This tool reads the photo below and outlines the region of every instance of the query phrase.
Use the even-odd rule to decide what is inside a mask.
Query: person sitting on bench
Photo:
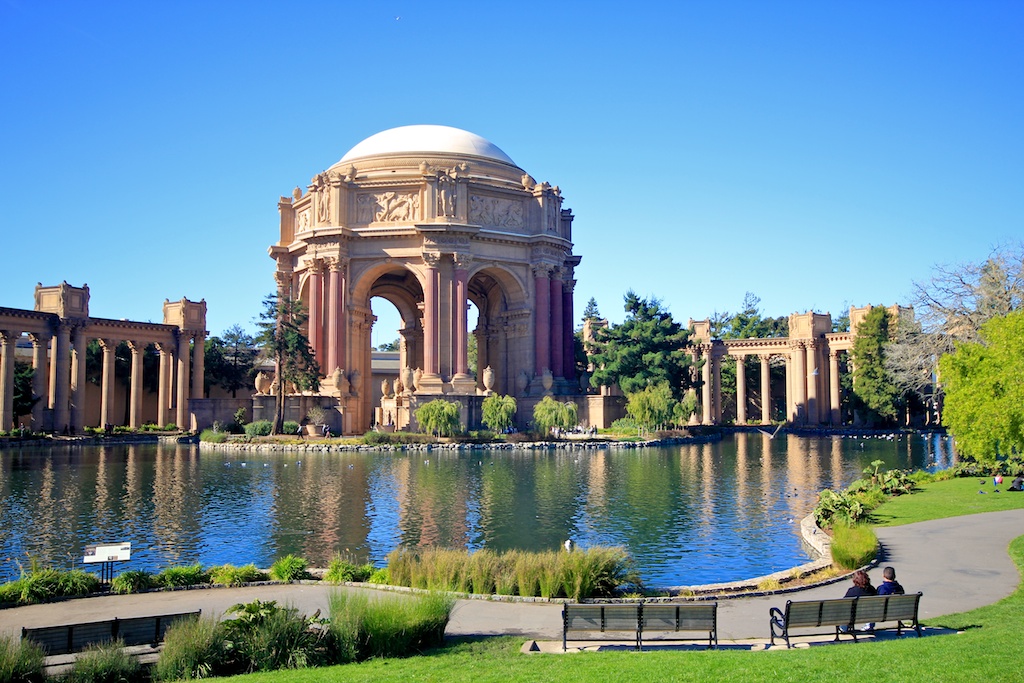
[[[877,595],[888,595],[897,594],[902,595],[906,593],[902,585],[896,579],[895,571],[893,567],[889,566],[884,568],[883,573],[883,581],[877,589]]]

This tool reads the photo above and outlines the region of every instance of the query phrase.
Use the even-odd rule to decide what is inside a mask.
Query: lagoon
[[[773,439],[755,432],[729,435],[714,443],[617,450],[494,450],[382,452],[226,453],[200,450],[197,445],[173,444],[8,447],[0,452],[0,580],[11,580],[33,559],[62,568],[79,567],[86,543],[132,541],[132,559],[116,568],[158,570],[167,566],[199,562],[205,565],[254,563],[267,568],[277,557],[294,552],[323,567],[336,552],[383,566],[386,554],[400,545],[533,550],[557,549],[570,537],[577,545],[612,544],[625,546],[635,558],[647,585],[678,586],[747,579],[798,565],[809,560],[809,551],[800,539],[799,520],[811,511],[821,488],[846,487],[876,458],[887,467],[941,469],[953,464],[952,441],[938,433],[888,437],[802,437],[783,433]]]

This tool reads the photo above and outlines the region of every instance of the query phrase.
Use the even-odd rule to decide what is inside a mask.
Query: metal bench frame
[[[580,640],[584,638],[569,638],[569,632],[630,634],[630,640],[635,641],[635,649],[643,650],[643,632],[674,633],[690,631],[707,633],[708,649],[717,649],[717,602],[655,603],[638,603],[613,604],[564,604],[563,609],[563,652],[569,640]],[[705,640],[701,638],[674,638],[671,640]]]
[[[48,656],[70,654],[82,651],[93,645],[122,640],[125,646],[146,645],[156,645],[162,641],[167,630],[172,624],[180,620],[192,617],[199,617],[201,611],[121,619],[57,626],[33,628],[22,628],[22,639],[31,641],[41,646]]]
[[[774,607],[770,609],[770,643],[774,646],[776,637],[784,639],[788,648],[792,647],[790,628],[819,628],[829,626],[835,628],[835,641],[840,641],[840,635],[850,635],[856,643],[858,634],[855,628],[855,623],[882,623],[888,621],[897,621],[897,634],[901,635],[904,628],[914,628],[917,636],[921,637],[921,627],[918,619],[919,605],[922,593],[903,595],[869,596],[811,601],[787,601],[784,611]]]

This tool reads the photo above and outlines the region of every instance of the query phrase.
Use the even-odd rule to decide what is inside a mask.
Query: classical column
[[[713,412],[712,419],[715,424],[720,424],[722,417],[721,366],[721,359],[716,357],[711,353],[712,365],[712,373],[713,385],[712,390]]]
[[[561,269],[557,268],[553,271],[550,281],[550,314],[551,328],[550,333],[551,347],[550,351],[552,375],[556,378],[561,378],[565,377],[564,368],[564,348],[563,329],[564,324],[563,313],[563,277]]]
[[[770,357],[767,355],[760,355],[761,382],[761,422],[764,424],[770,424],[771,420],[771,387],[770,364]]]
[[[342,314],[340,300],[340,265],[337,260],[332,259],[328,263],[327,292],[326,296],[327,302],[327,343],[326,358],[327,366],[324,370],[325,375],[329,375],[340,367],[342,360],[339,354],[339,343],[340,321]]]
[[[798,343],[792,351],[792,385],[794,392],[794,404],[795,422],[805,423],[807,419],[807,375],[805,359],[805,343]]]
[[[141,418],[142,398],[142,352],[145,346],[142,342],[130,340],[127,342],[131,355],[131,361],[129,399],[129,426],[134,429],[140,428],[142,424]],[[183,423],[179,422],[177,426],[181,427]]]
[[[59,433],[70,428],[69,392],[70,388],[70,347],[71,327],[69,323],[61,321],[58,327],[57,334],[53,340],[54,350],[51,361],[51,398],[54,414],[52,429]]]
[[[840,396],[839,357],[839,351],[829,350],[829,359],[830,411],[830,424],[833,426],[839,426],[841,421],[840,404]]]
[[[32,392],[35,399],[32,409],[32,421],[33,431],[43,431],[43,418],[47,403],[44,395],[46,391],[46,355],[49,336],[40,334],[28,334],[33,344],[33,369]]]
[[[807,423],[814,425],[821,423],[818,410],[818,382],[820,370],[817,363],[817,347],[816,342],[812,341],[807,343],[806,348],[806,367],[807,405]]]
[[[159,377],[157,403],[157,425],[162,426],[168,423],[168,414],[170,399],[170,376],[173,372],[169,366],[171,354],[168,344],[164,343],[157,343],[156,347],[159,353]]]
[[[746,411],[746,403],[747,399],[746,394],[745,357],[740,355],[736,360],[736,400],[737,424],[745,424],[747,420]]]
[[[189,360],[190,354],[189,343],[190,335],[184,330],[178,330],[178,339],[176,355],[177,362],[176,381],[176,426],[180,429],[188,429],[190,425],[188,409],[190,371],[190,364]]]
[[[201,399],[206,397],[205,392],[205,341],[206,331],[195,332],[193,346],[193,358],[192,387],[191,396]]]
[[[576,378],[575,340],[573,328],[573,293],[575,281],[571,279],[566,279],[563,284],[562,296],[563,336],[562,334],[563,346],[562,350],[563,356],[563,369],[565,378],[571,380]]]
[[[454,319],[454,329],[455,337],[453,341],[454,361],[454,374],[468,376],[468,323],[467,319],[468,311],[468,269],[471,258],[468,254],[454,254],[454,287],[452,307]],[[478,372],[483,368],[478,367]]]
[[[309,288],[309,314],[308,321],[309,341],[322,372],[326,371],[324,365],[325,359],[323,339],[323,266],[321,261],[316,260],[310,265]],[[333,372],[333,367],[324,373]]]
[[[0,330],[0,430],[7,431],[13,430],[14,418],[13,412],[14,398],[14,388],[15,350],[17,340],[21,334],[6,330]]]
[[[437,376],[440,372],[439,326],[439,272],[438,267],[440,260],[440,254],[424,253],[422,257],[425,265],[425,277],[423,323],[424,337],[423,351],[424,365],[423,371],[425,375]]]
[[[711,424],[712,409],[711,398],[711,355],[709,345],[702,348],[704,358],[704,362],[701,369],[702,373],[701,401],[702,411],[702,420],[701,424],[707,425]]]
[[[98,339],[102,352],[101,391],[101,419],[100,426],[104,427],[108,424],[113,424],[113,402],[115,391],[115,352],[118,341],[109,339]]]
[[[551,319],[550,306],[550,278],[551,266],[544,264],[534,266],[535,288],[535,306],[534,313],[535,317],[534,338],[535,366],[535,376],[543,375],[545,369],[551,369],[551,348],[550,323]]]
[[[71,429],[73,433],[80,433],[84,427],[85,417],[86,377],[85,373],[86,367],[86,349],[87,343],[83,327],[79,324],[72,333],[72,343],[71,388]]]

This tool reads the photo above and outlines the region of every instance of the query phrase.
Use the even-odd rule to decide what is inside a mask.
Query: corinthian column
[[[315,357],[321,369],[326,374],[333,372],[333,368],[325,369],[323,365],[325,361],[323,343],[323,263],[316,259],[309,267],[309,315],[308,319],[309,341],[313,349]]]
[[[170,376],[172,371],[169,365],[171,354],[171,350],[167,343],[157,343],[156,347],[159,353],[159,376],[157,406],[157,425],[162,426],[168,424],[168,414],[170,399]]]
[[[807,423],[814,425],[821,423],[818,410],[818,382],[820,370],[817,363],[817,347],[815,342],[811,341],[806,345],[806,370],[807,404]]]
[[[711,350],[709,345],[702,348],[704,358],[704,362],[701,369],[702,375],[701,399],[702,413],[702,424],[707,425],[711,424],[712,408],[711,385]]]
[[[200,399],[205,398],[205,331],[195,332],[193,346],[193,363],[192,396]]]
[[[115,382],[115,351],[118,341],[109,339],[98,339],[102,352],[101,391],[101,421],[100,426],[104,427],[108,424],[113,424],[113,405]]]
[[[7,431],[13,430],[14,366],[16,343],[21,334],[12,331],[0,330],[0,430]]]
[[[840,388],[839,365],[838,360],[839,356],[839,352],[830,350],[829,355],[830,411],[830,422],[832,426],[839,426],[841,421],[840,404]]]
[[[535,300],[534,315],[535,319],[534,338],[535,364],[535,375],[539,376],[543,374],[545,369],[551,369],[551,343],[550,282],[549,275],[552,267],[543,263],[534,267],[535,287]]]
[[[43,418],[47,403],[44,395],[46,391],[46,356],[49,337],[41,334],[30,334],[29,337],[33,344],[33,367],[34,371],[32,383],[32,392],[35,399],[32,409],[32,417],[33,431],[44,431]]]
[[[555,268],[550,281],[550,314],[551,328],[550,332],[551,348],[549,352],[551,360],[551,370],[554,377],[561,378],[565,377],[564,369],[563,338],[563,277],[561,268]]]
[[[468,304],[468,268],[472,257],[467,254],[455,254],[454,259],[454,288],[452,306],[455,338],[453,342],[454,360],[454,374],[468,377]]]
[[[767,355],[760,355],[761,381],[761,422],[768,425],[771,421],[771,387],[770,364],[770,357]]]
[[[145,344],[129,339],[128,344],[131,355],[129,417],[129,426],[134,429],[138,429],[142,424],[141,416],[142,400],[142,354]],[[178,427],[182,427],[180,421]]]
[[[54,431],[59,433],[70,427],[69,415],[70,367],[70,345],[71,327],[67,322],[61,321],[58,327],[57,334],[53,341],[54,349],[51,360],[51,381],[50,386],[51,398],[54,414],[52,427]]]
[[[438,376],[440,372],[440,353],[439,287],[439,272],[440,254],[424,253],[422,257],[425,265],[424,272],[425,276],[423,321],[424,339],[423,349],[424,365],[424,374],[430,376]]]
[[[746,389],[745,360],[745,356],[739,356],[736,360],[736,396],[737,424],[745,424],[747,419],[746,414]]]
[[[189,429],[189,424],[188,404],[189,394],[190,368],[189,358],[190,354],[189,343],[189,334],[184,330],[178,330],[178,340],[176,356],[177,360],[176,387],[176,424],[179,429]]]
[[[84,328],[80,325],[74,329],[72,336],[71,396],[71,428],[74,433],[80,433],[84,427],[85,420],[86,368],[86,347],[87,343]]]

